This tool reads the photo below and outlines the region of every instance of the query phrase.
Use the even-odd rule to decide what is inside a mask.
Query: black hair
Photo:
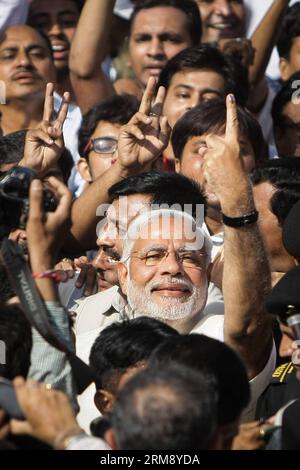
[[[32,345],[32,341],[31,328],[24,315],[18,306],[13,305],[9,306],[2,304],[0,307],[0,348],[3,343],[5,347],[5,361],[0,361],[0,376],[10,380],[14,379],[18,375],[22,376],[26,379],[30,365],[30,356]]]
[[[146,317],[141,317],[131,320],[126,320],[122,322],[114,323],[103,330],[96,339],[92,347],[89,360],[95,375],[95,383],[97,389],[108,389],[114,391],[116,385],[118,384],[120,377],[128,368],[133,367],[148,359],[153,350],[167,338],[178,335],[177,331],[171,327],[157,320]]]
[[[293,44],[293,40],[300,35],[300,2],[298,2],[290,7],[287,11],[283,19],[281,27],[280,34],[279,38],[277,42],[277,47],[279,56],[284,58],[289,59],[291,49]]]
[[[17,164],[23,158],[25,141],[26,130],[21,130],[6,135],[1,137],[0,138],[0,164]]]
[[[213,71],[222,76],[225,82],[225,94],[233,93],[238,103],[245,106],[247,101],[249,89],[248,74],[247,69],[237,60],[233,57],[225,54],[219,50],[216,46],[208,44],[202,44],[202,45],[185,49],[169,60],[164,67],[161,72],[157,86],[163,86],[168,89],[174,75],[179,72],[187,70],[206,70]]]
[[[177,159],[181,159],[185,145],[190,138],[203,135],[209,133],[216,133],[225,132],[226,122],[226,103],[218,99],[216,100],[209,100],[201,103],[184,114],[177,122],[173,130],[171,140],[174,154]],[[239,129],[242,135],[248,139],[252,146],[256,161],[266,160],[268,156],[267,151],[267,147],[260,124],[248,110],[239,106],[238,113]]]
[[[281,158],[268,161],[263,163],[261,167],[253,169],[251,173],[251,181],[254,186],[264,182],[268,182],[275,187],[280,183],[297,181],[300,181],[300,158],[296,157],[285,158]]]
[[[285,82],[283,84],[282,88],[278,92],[273,101],[271,114],[272,112],[273,124],[274,128],[284,128],[286,123],[287,119],[283,114],[283,110],[288,103],[292,101],[293,96],[296,92],[298,101],[299,99],[299,93],[297,92],[297,88],[294,87],[296,81],[300,81],[300,71],[294,74]]]
[[[202,26],[201,19],[198,7],[194,1],[195,0],[144,0],[137,3],[134,8],[130,21],[130,29],[131,29],[135,18],[141,10],[149,9],[157,7],[172,7],[182,11],[186,15],[187,19],[187,25],[192,41],[192,45],[198,45],[200,42],[202,34]]]
[[[82,118],[82,122],[78,134],[78,148],[80,156],[86,158],[87,156],[84,151],[84,150],[97,126],[100,121],[107,121],[116,124],[125,125],[139,109],[139,102],[136,97],[126,94],[114,95],[102,101],[87,112]]]
[[[167,204],[168,206],[179,205],[183,211],[190,205],[191,207],[191,215],[195,218],[197,214],[197,206],[202,205],[204,209],[204,216],[206,211],[206,200],[198,184],[180,173],[170,173],[164,172],[153,171],[128,177],[110,187],[108,193],[112,200],[122,196],[127,196],[135,194],[148,194],[152,195],[150,204],[157,205]]]
[[[278,224],[282,227],[287,216],[291,209],[300,199],[300,160],[296,157],[280,159],[268,163],[268,165],[262,168],[254,169],[251,175],[251,179],[254,186],[266,182],[270,183],[276,190],[271,197],[270,202],[270,209],[277,218]]]
[[[210,448],[216,431],[216,413],[217,393],[214,378],[208,374],[204,374],[178,364],[174,366],[170,365],[156,368],[150,367],[134,376],[124,387],[116,398],[113,409],[111,422],[116,437],[117,447],[122,450],[147,450],[151,451],[168,450],[206,450]]]
[[[149,366],[161,367],[173,362],[185,365],[201,372],[211,374],[216,379],[219,399],[218,402],[218,424],[221,425],[231,423],[237,419],[250,400],[250,393],[246,369],[236,353],[226,345],[221,342],[204,335],[196,334],[182,335],[175,338],[170,338],[154,351],[150,360]]]

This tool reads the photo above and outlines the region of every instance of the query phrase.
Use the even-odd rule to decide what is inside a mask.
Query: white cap
[[[114,9],[114,14],[124,19],[129,20],[132,14],[133,10],[133,5],[131,1],[129,0],[117,0]]]

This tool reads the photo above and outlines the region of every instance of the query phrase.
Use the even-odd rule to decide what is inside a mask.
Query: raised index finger
[[[144,114],[148,114],[150,112],[153,99],[156,86],[156,78],[154,77],[150,77],[143,95],[140,106],[139,111]]]
[[[51,120],[54,108],[54,100],[53,96],[54,88],[54,84],[52,83],[47,83],[45,96],[44,107],[43,116],[43,120],[48,121],[48,122]]]
[[[235,98],[233,94],[229,94],[226,98],[226,107],[227,111],[226,116],[226,128],[225,137],[227,141],[238,141],[239,133],[239,124],[238,119],[237,106]]]

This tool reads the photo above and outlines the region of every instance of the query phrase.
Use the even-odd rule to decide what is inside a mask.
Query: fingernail
[[[55,142],[51,139],[49,139],[47,143],[49,144],[47,145],[51,145]]]
[[[229,99],[232,104],[235,103],[235,96],[232,94],[230,94],[229,97]]]
[[[35,190],[40,190],[42,186],[42,184],[40,180],[38,179],[34,179],[31,184],[31,188]]]

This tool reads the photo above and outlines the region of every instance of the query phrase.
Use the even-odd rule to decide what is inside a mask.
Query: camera
[[[18,228],[25,229],[29,210],[29,188],[32,180],[37,178],[36,172],[26,167],[13,167],[0,181],[0,226],[4,228],[4,231],[9,232],[10,230]],[[53,194],[49,189],[43,189],[43,208],[45,212],[55,212],[57,205],[57,203]]]

